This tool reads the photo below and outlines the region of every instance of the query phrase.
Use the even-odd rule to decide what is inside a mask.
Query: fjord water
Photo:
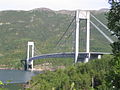
[[[0,70],[0,81],[2,81],[4,83],[25,83],[30,80],[32,79],[30,78],[36,74],[34,72],[19,70]]]
[[[24,88],[22,85],[26,83],[30,80],[31,80],[32,76],[36,75],[37,74],[42,72],[37,72],[33,71],[35,72],[20,70],[0,70],[0,82],[1,80],[4,84],[4,88],[7,88],[7,90],[23,90]]]

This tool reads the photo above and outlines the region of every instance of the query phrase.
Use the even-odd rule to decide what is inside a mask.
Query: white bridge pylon
[[[34,42],[28,42],[27,51],[27,63],[26,61],[27,65],[27,71],[29,69],[33,70],[33,60],[31,61],[29,61],[29,58],[34,57]]]
[[[86,42],[86,53],[88,53],[87,57],[86,57],[84,62],[88,62],[90,57],[90,12],[88,11],[81,10],[77,10],[76,13],[76,26],[75,39],[75,63],[78,61],[79,57],[78,58],[79,52],[79,33],[80,27],[79,29],[80,25],[80,21],[82,20],[86,20],[87,21],[86,25],[87,23],[87,29]]]

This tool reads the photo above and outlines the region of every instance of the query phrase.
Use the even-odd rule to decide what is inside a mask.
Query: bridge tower
[[[29,70],[33,70],[33,61],[34,60],[30,61],[29,60],[30,57],[34,57],[34,42],[28,42],[27,49],[27,59],[26,60],[27,70],[31,69]]]
[[[79,32],[80,28],[79,30],[80,26],[80,21],[82,20],[86,20],[87,22],[86,21],[87,29],[87,33],[86,37],[87,35],[86,40],[86,49],[87,57],[86,57],[84,62],[88,62],[90,57],[90,12],[89,11],[77,10],[76,13],[76,26],[75,39],[75,64],[79,58],[78,56],[79,54]]]

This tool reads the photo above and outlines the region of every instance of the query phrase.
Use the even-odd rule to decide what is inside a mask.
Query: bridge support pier
[[[90,53],[88,53],[86,59],[85,57],[84,63],[87,63],[90,59]]]
[[[102,56],[100,55],[98,55],[98,59],[101,59]]]
[[[27,56],[26,63],[27,67],[26,65],[28,71],[29,70],[33,70],[33,61],[34,60],[30,61],[29,60],[30,57],[34,57],[34,42],[28,42],[27,51]]]
[[[80,20],[85,20],[87,21],[86,25],[87,23],[87,31],[86,44],[86,53],[88,53],[87,57],[86,57],[84,62],[88,62],[90,58],[90,12],[88,11],[77,10],[76,15],[76,26],[75,39],[75,64],[78,60],[79,48],[79,29],[80,25],[79,24]]]

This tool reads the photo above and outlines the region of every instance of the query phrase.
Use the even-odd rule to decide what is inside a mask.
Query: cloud
[[[109,7],[109,3],[108,5],[107,0],[0,0],[0,8],[1,10],[10,9],[21,9],[28,10],[36,8],[44,7],[56,10],[65,9],[73,10],[74,8],[74,10],[77,9],[99,9],[103,7],[104,8]]]

